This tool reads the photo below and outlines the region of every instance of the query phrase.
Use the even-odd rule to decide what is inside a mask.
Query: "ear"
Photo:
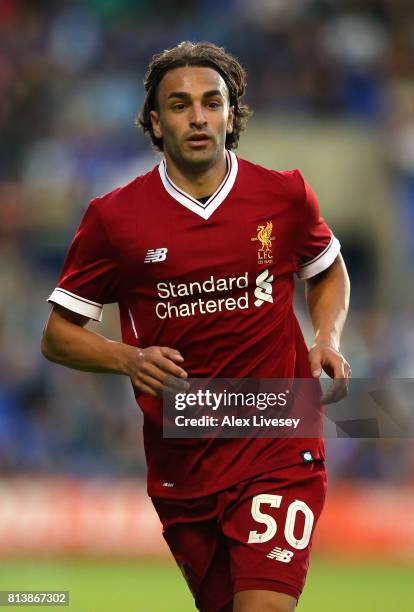
[[[234,106],[230,106],[229,108],[229,112],[227,121],[226,132],[227,134],[231,134],[233,132],[234,114]]]
[[[153,110],[150,111],[150,116],[152,127],[153,132],[156,138],[162,138],[162,132],[160,123],[159,114],[157,111]]]

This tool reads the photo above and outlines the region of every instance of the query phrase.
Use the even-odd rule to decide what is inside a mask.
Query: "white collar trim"
[[[207,220],[225,199],[234,185],[237,176],[238,168],[238,163],[236,155],[232,151],[226,150],[227,170],[225,177],[213,195],[204,203],[202,203],[185,192],[175,185],[167,173],[165,159],[162,160],[158,167],[161,180],[166,190],[174,199],[187,208],[204,219]]]

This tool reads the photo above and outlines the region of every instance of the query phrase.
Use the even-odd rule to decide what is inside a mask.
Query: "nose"
[[[192,113],[190,119],[190,127],[194,127],[199,129],[203,127],[207,124],[206,118],[204,114],[202,105],[196,102],[192,107]]]

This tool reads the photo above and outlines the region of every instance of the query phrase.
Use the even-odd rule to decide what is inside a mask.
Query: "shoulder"
[[[244,159],[238,158],[239,168],[240,174],[242,179],[251,184],[254,182],[255,188],[259,187],[275,191],[279,194],[282,193],[291,199],[303,202],[305,197],[305,182],[299,169],[283,170],[283,171],[271,169]]]
[[[103,217],[110,217],[115,214],[127,209],[132,205],[135,205],[146,191],[150,189],[155,177],[158,175],[158,164],[151,169],[151,170],[144,174],[136,177],[124,185],[118,187],[106,193],[99,195],[92,199],[89,206],[95,210],[97,214]]]

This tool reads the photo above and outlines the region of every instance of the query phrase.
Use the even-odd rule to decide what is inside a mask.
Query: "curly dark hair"
[[[157,88],[163,77],[168,71],[178,67],[191,66],[200,66],[211,67],[221,75],[227,86],[229,95],[230,106],[234,106],[234,115],[233,132],[226,136],[226,148],[231,149],[237,148],[238,143],[241,132],[245,129],[247,121],[252,112],[248,106],[241,103],[241,99],[244,94],[246,86],[246,72],[237,59],[220,47],[208,42],[202,42],[196,43],[185,40],[173,48],[165,50],[161,53],[154,55],[145,75],[144,84],[146,94],[142,108],[137,117],[136,123],[144,132],[149,134],[155,149],[163,151],[163,140],[154,136],[150,116],[150,110],[157,110]]]

